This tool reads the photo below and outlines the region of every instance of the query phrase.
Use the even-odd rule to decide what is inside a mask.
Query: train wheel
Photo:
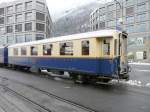
[[[111,78],[103,77],[98,77],[96,82],[99,83],[107,83],[112,80]]]
[[[51,70],[49,69],[47,69],[47,72],[51,72]]]
[[[28,72],[30,72],[30,67],[26,67],[24,70]]]
[[[103,81],[101,82],[107,83],[112,79],[103,79]]]
[[[31,67],[30,70],[31,72],[36,73],[41,73],[41,69],[36,67]]]
[[[88,84],[89,82],[89,78],[87,76],[83,75],[72,75],[71,78],[73,79],[74,83],[79,84]]]

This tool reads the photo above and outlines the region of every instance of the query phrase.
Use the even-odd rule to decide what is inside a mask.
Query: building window
[[[15,25],[15,32],[21,32],[22,30],[22,24],[17,24],[19,25]]]
[[[28,20],[32,20],[32,12],[27,12],[29,13],[25,13],[25,20],[28,21]]]
[[[146,10],[147,9],[146,4],[147,3],[142,3],[137,5],[137,10],[138,12],[142,12]]]
[[[21,12],[22,10],[22,4],[17,4],[16,7],[16,12]]]
[[[45,14],[37,12],[36,13],[36,19],[38,20],[45,21]]]
[[[97,31],[98,28],[98,24],[95,25]]]
[[[0,24],[4,24],[4,17],[1,17],[0,20]]]
[[[18,48],[14,48],[13,51],[14,56],[18,56]]]
[[[36,40],[40,40],[44,39],[44,34],[36,34]]]
[[[49,38],[51,34],[51,28],[47,26],[46,30],[46,34],[47,38]]]
[[[147,59],[147,51],[143,51],[143,59]]]
[[[82,42],[81,44],[82,48],[82,55],[89,55],[89,41],[87,40],[83,41]]]
[[[36,9],[43,11],[45,10],[45,6],[44,3],[38,2],[37,0],[36,5]]]
[[[39,31],[45,31],[45,25],[40,23],[36,23],[36,30]]]
[[[137,3],[146,2],[148,1],[146,0],[137,0]]]
[[[0,8],[0,15],[4,15],[4,8]]]
[[[32,46],[31,49],[31,55],[38,55],[38,48],[34,46]]]
[[[105,22],[101,22],[100,21],[99,26],[100,29],[104,29],[105,27]]]
[[[106,17],[106,15],[100,15],[99,18],[100,21],[105,21]]]
[[[32,9],[32,1],[28,2],[26,2],[25,5],[26,10],[28,10]]]
[[[95,30],[95,25],[93,25],[93,30]]]
[[[134,32],[134,25],[129,25],[131,26],[127,26],[126,29],[127,33],[131,33]]]
[[[130,16],[134,15],[134,7],[130,7],[126,8],[126,16]]]
[[[73,43],[71,42],[68,42],[64,43],[60,43],[60,55],[73,55]]]
[[[126,0],[126,5],[133,5],[135,3],[134,0]]]
[[[13,6],[9,6],[8,8],[7,6],[7,14],[12,14],[13,12]]]
[[[114,17],[114,12],[109,12],[107,15],[107,19],[110,20],[112,20]]]
[[[98,17],[94,18],[97,20],[95,21],[98,21]]]
[[[116,13],[117,18],[120,18],[121,16],[121,10],[117,10]]]
[[[108,11],[110,11],[114,10],[115,6],[114,8],[114,4],[109,5],[107,7]]]
[[[1,45],[5,45],[6,41],[5,43],[5,38],[6,37],[2,36],[0,38],[0,43]]]
[[[12,33],[13,31],[13,26],[7,26],[6,29],[7,34],[8,33]]]
[[[4,27],[0,27],[0,34],[4,34],[5,32],[5,28]]]
[[[137,22],[139,22],[144,21],[148,19],[148,17],[147,13],[141,13],[143,14],[138,14],[137,17]]]
[[[101,7],[100,9],[99,7],[99,12],[102,13],[106,12],[105,11],[105,7]]]
[[[21,47],[21,55],[27,55],[27,48],[25,47]]]
[[[49,27],[50,23],[50,20],[48,16],[46,18],[46,23]]]
[[[13,16],[8,16],[7,19],[7,23],[13,23]]]
[[[140,37],[136,38],[136,45],[143,45],[144,43],[144,37]]]
[[[25,39],[23,35],[16,35],[16,43],[20,43],[25,42]]]
[[[25,31],[31,31],[32,29],[32,23],[25,23]]]
[[[16,22],[22,22],[22,14],[18,14],[17,16],[16,14]]]
[[[48,45],[43,45],[43,55],[52,55],[52,53],[53,45],[51,44],[46,44]]]
[[[132,16],[128,17],[126,17],[126,21],[127,25],[129,23],[134,23],[134,17]]]
[[[97,8],[96,12],[96,16],[99,12],[99,11]]]
[[[144,23],[140,24],[138,24],[136,28],[137,28],[137,32],[144,32],[148,30],[148,24]]]
[[[25,41],[28,42],[32,41],[32,34],[26,34],[25,37]]]
[[[103,42],[103,54],[106,55],[110,55],[110,42],[105,40]]]
[[[12,44],[13,42],[13,36],[7,36],[7,44]]]
[[[111,20],[113,21],[108,21],[107,24],[108,27],[115,26],[115,21]]]

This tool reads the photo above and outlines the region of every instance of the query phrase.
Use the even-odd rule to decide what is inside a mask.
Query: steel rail
[[[19,97],[29,103],[35,106],[39,107],[43,110],[47,112],[53,112],[51,110],[44,106],[33,101],[28,98],[13,90],[8,87],[1,84],[0,83],[1,88],[2,86],[6,91],[11,93],[14,94],[14,95]]]
[[[42,90],[41,89],[28,84],[23,83],[16,80],[11,79],[4,77],[0,76],[0,78],[6,78],[6,79],[11,81],[15,83],[17,83],[30,88],[40,92],[48,96],[56,99],[62,102],[64,102],[71,105],[79,108],[84,110],[88,112],[98,112],[98,111],[91,108],[85,106],[81,104],[77,103],[73,101],[71,101],[67,99],[65,99],[56,95],[55,95],[52,93]],[[6,86],[7,89],[19,95],[19,92],[18,94],[16,91],[15,91],[7,87]],[[45,107],[35,102],[36,104],[44,108]],[[19,96],[21,96],[25,98],[26,100],[26,97],[25,97],[22,95]],[[32,100],[31,100],[27,98],[27,99],[28,100],[32,102]],[[5,86],[1,84],[0,84],[0,86]],[[51,112],[51,111],[47,111],[50,112]],[[48,108],[46,109],[48,110]],[[33,102],[34,104],[34,101]]]

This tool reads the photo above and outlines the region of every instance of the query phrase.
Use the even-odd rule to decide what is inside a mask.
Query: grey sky
[[[46,0],[48,5],[49,10],[52,17],[54,19],[60,16],[61,16],[61,14],[67,10],[78,7],[79,6],[80,6],[93,2],[102,3],[107,2],[112,0]],[[2,2],[6,2],[15,1],[13,0],[0,0],[0,4]]]

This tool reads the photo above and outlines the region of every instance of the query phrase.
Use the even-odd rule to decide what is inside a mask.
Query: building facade
[[[128,53],[134,56],[130,56],[134,59],[138,60],[142,59],[142,58],[146,60],[150,60],[150,44],[149,46],[150,40],[150,0],[116,0],[121,4],[119,5],[117,2],[113,1],[100,6],[100,7],[93,11],[90,16],[90,27],[91,31],[95,30],[104,29],[117,29],[126,31],[129,35],[128,42]],[[139,52],[143,52],[143,57],[137,55],[142,53]],[[123,20],[121,24],[119,20]]]
[[[18,43],[27,42],[35,40],[40,40],[45,38],[49,38],[51,36],[52,28],[52,22],[45,0],[17,0],[19,1],[15,1],[8,3],[4,3],[0,4],[0,45],[8,45]]]

